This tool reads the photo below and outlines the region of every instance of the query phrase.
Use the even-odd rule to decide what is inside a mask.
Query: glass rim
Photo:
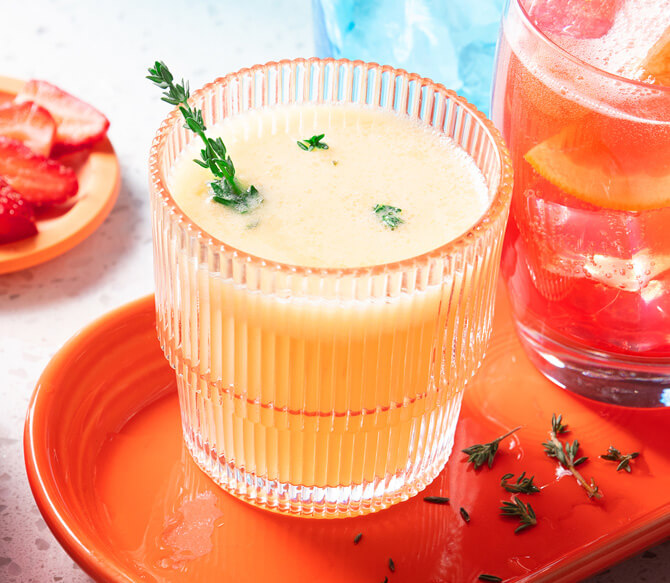
[[[250,264],[295,273],[347,276],[361,274],[374,275],[411,266],[418,262],[451,254],[469,246],[478,233],[486,232],[506,210],[512,194],[513,172],[510,154],[500,133],[491,120],[463,97],[431,79],[391,66],[357,60],[312,57],[278,60],[243,68],[217,78],[191,93],[191,99],[196,98],[215,86],[225,84],[236,78],[269,68],[296,65],[308,66],[317,63],[363,67],[399,75],[425,84],[438,93],[459,104],[480,124],[485,136],[494,145],[494,153],[499,163],[498,186],[486,210],[464,233],[433,249],[401,260],[356,267],[334,267],[308,266],[272,260],[241,250],[215,237],[196,224],[176,203],[162,177],[160,155],[166,144],[169,135],[181,121],[181,113],[178,107],[174,108],[162,122],[152,142],[149,159],[149,178],[153,191],[167,207],[179,226],[196,235],[201,240],[218,247],[224,252],[231,253]]]
[[[658,84],[653,84],[642,81],[630,79],[607,71],[589,63],[574,55],[550,39],[536,24],[530,16],[520,0],[508,0],[516,5],[529,29],[533,31],[539,39],[547,45],[552,50],[562,57],[585,69],[603,77],[614,81],[626,83],[628,85],[639,88],[657,91],[661,94],[665,93],[670,96],[670,86]]]

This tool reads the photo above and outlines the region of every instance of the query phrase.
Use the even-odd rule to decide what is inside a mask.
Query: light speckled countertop
[[[154,132],[167,111],[157,92],[144,80],[145,68],[156,59],[164,59],[176,74],[187,76],[195,88],[221,74],[256,63],[308,55],[313,53],[311,15],[309,0],[190,1],[124,0],[97,2],[79,0],[0,1],[0,74],[20,78],[45,78],[88,101],[105,113],[112,122],[109,135],[121,163],[122,185],[117,204],[101,228],[81,245],[46,264],[14,274],[0,275],[0,366],[3,371],[0,393],[0,581],[9,583],[52,582],[82,583],[90,580],[69,558],[54,539],[35,506],[25,476],[21,439],[27,403],[40,373],[57,349],[77,330],[110,309],[153,291],[147,171],[148,150]],[[670,582],[670,543],[664,543],[588,581],[593,583]]]

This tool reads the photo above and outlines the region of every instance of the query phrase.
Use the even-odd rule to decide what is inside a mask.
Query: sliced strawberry
[[[35,235],[37,231],[32,205],[26,201],[4,181],[0,178],[0,244],[7,243]]]
[[[109,126],[109,122],[105,116],[93,107],[46,81],[32,80],[28,81],[16,97],[16,102],[32,101],[47,109],[56,121],[57,127],[54,149],[58,152],[72,151],[90,146],[104,137]]]
[[[13,103],[0,107],[0,135],[21,141],[33,151],[44,156],[49,156],[56,132],[56,122],[47,110],[31,101],[19,104]]]
[[[26,146],[19,141],[4,137],[0,137],[0,174],[8,184],[28,201],[36,205],[56,204],[61,203],[75,195],[78,189],[78,181],[73,170],[54,161],[33,152]]]
[[[527,0],[523,3],[531,17],[542,32],[569,36],[575,38],[600,38],[610,30],[617,12],[621,4],[621,0]]]

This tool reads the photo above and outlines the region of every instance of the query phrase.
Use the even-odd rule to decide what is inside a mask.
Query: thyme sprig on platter
[[[501,487],[507,491],[513,493],[531,494],[540,492],[540,489],[533,483],[534,475],[529,478],[525,477],[525,472],[522,472],[514,484],[508,481],[514,478],[514,473],[506,473],[501,479]]]
[[[557,459],[560,465],[569,471],[586,492],[589,498],[601,499],[603,495],[592,477],[589,483],[575,467],[585,462],[588,458],[585,456],[578,457],[579,443],[576,438],[572,443],[567,441],[564,443],[559,439],[559,435],[569,432],[568,426],[562,422],[562,415],[553,414],[549,441],[543,443],[544,449],[547,456]]]
[[[478,469],[486,463],[490,469],[491,468],[498,450],[499,445],[501,441],[521,429],[521,425],[515,428],[497,438],[491,442],[483,444],[476,444],[462,450],[462,452],[469,456],[467,462],[473,464],[475,469]]]
[[[619,471],[624,470],[629,473],[631,472],[630,462],[639,456],[639,452],[633,452],[629,454],[623,454],[616,448],[612,446],[609,446],[607,453],[599,456],[601,458],[609,461],[618,462],[616,470]]]
[[[209,183],[212,200],[230,208],[240,213],[246,213],[258,207],[263,201],[263,197],[253,185],[245,189],[241,186],[235,176],[236,172],[233,162],[227,152],[226,146],[221,138],[212,138],[207,136],[202,111],[189,103],[190,91],[188,82],[182,79],[181,83],[175,83],[173,75],[163,61],[156,61],[153,67],[148,69],[149,74],[146,78],[164,91],[162,100],[170,105],[177,106],[184,119],[184,127],[192,131],[200,137],[204,145],[200,153],[200,159],[193,160],[200,166],[209,170],[216,179]]]
[[[534,511],[531,505],[523,502],[515,495],[512,502],[508,501],[503,501],[500,510],[502,515],[506,517],[518,517],[520,525],[516,527],[514,532],[516,534],[528,528],[533,527],[537,524],[537,519]]]

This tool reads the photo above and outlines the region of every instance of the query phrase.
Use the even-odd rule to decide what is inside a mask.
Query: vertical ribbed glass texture
[[[473,157],[488,182],[491,204],[484,216],[463,236],[423,255],[400,262],[355,269],[314,269],[271,262],[239,251],[199,230],[176,206],[166,185],[172,165],[192,138],[175,111],[163,123],[154,142],[150,162],[158,337],[177,375],[185,442],[200,467],[225,489],[249,502],[288,513],[330,517],[370,513],[412,496],[425,487],[443,467],[450,454],[464,386],[478,368],[489,336],[501,243],[511,193],[511,168],[506,150],[493,126],[467,102],[431,81],[393,68],[357,62],[312,59],[269,63],[226,76],[194,93],[193,102],[202,108],[207,126],[244,110],[293,103],[349,103],[390,110],[425,123],[454,138]]]

